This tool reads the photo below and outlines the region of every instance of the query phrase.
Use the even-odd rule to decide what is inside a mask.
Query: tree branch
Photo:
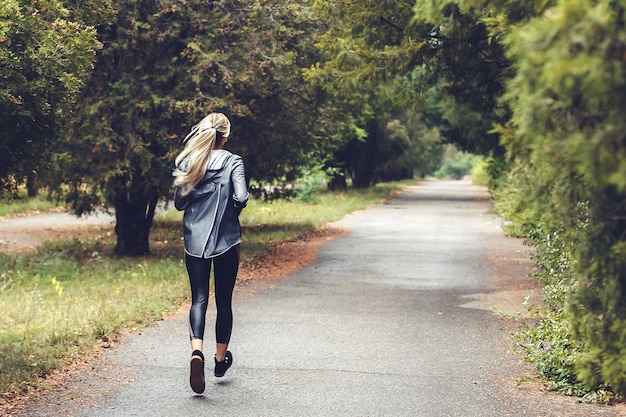
[[[381,16],[379,19],[381,22],[397,30],[398,32],[403,33],[404,33],[404,28],[401,27],[397,25],[385,18],[386,17]]]

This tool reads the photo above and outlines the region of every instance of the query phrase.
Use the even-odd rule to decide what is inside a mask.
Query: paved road
[[[407,193],[383,204],[343,219],[339,226],[351,228],[350,234],[324,245],[316,263],[284,279],[267,280],[240,287],[236,295],[235,327],[231,346],[235,364],[223,379],[209,378],[204,396],[195,396],[187,384],[189,350],[185,314],[180,314],[124,341],[92,369],[76,375],[69,383],[23,412],[30,416],[160,416],[164,417],[189,416],[464,416],[618,416],[625,409],[577,404],[574,399],[540,391],[535,382],[517,383],[531,374],[529,368],[511,350],[509,335],[516,325],[489,310],[491,304],[507,304],[531,287],[525,275],[530,265],[521,242],[503,237],[498,219],[488,213],[489,203],[483,190],[463,182],[433,182],[410,188]]]
[[[63,237],[64,233],[70,231],[75,232],[78,228],[82,228],[110,226],[115,223],[115,219],[113,215],[102,212],[80,217],[64,212],[51,212],[25,216],[21,216],[6,218],[0,218],[0,249],[11,248],[16,249],[36,247],[44,241],[53,239]]]

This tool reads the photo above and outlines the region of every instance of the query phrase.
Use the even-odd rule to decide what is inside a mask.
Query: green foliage
[[[200,1],[164,3],[152,0],[133,0],[114,3],[116,14],[110,21],[99,26],[98,36],[104,46],[98,55],[96,66],[71,123],[64,151],[56,162],[55,180],[70,183],[68,199],[76,213],[87,212],[102,204],[114,207],[117,216],[118,254],[141,255],[149,252],[148,237],[156,202],[171,193],[173,159],[182,147],[181,140],[191,127],[212,110],[227,113],[233,124],[233,133],[228,147],[244,157],[248,178],[259,180],[295,177],[301,168],[311,164],[317,154],[325,152],[326,142],[316,135],[317,110],[315,93],[309,90],[297,68],[310,65],[314,51],[309,35],[314,23],[300,3],[286,3],[275,0],[262,2],[225,0],[208,3]]]
[[[518,335],[518,346],[527,360],[535,366],[548,388],[571,395],[582,396],[584,401],[593,402],[609,402],[619,397],[611,388],[601,381],[591,384],[580,377],[580,373],[576,363],[587,354],[588,350],[585,340],[575,336],[570,326],[571,318],[567,307],[575,290],[578,279],[576,261],[572,256],[577,242],[566,240],[563,233],[555,232],[542,237],[536,236],[532,241],[535,251],[533,257],[536,263],[536,278],[544,284],[543,293],[543,303],[539,311],[539,321],[533,326],[524,324]],[[585,229],[586,224],[580,224],[579,228]]]
[[[352,180],[352,184],[358,188],[365,187],[380,182],[384,182],[421,177],[433,169],[442,151],[441,140],[437,130],[428,127],[418,115],[408,112],[393,115],[387,112],[382,112],[366,123],[367,136],[363,138],[354,138],[346,143],[334,153],[334,160],[327,163],[327,167],[340,167],[346,171]]]
[[[407,86],[407,77],[397,75],[396,71],[404,71],[406,64],[420,49],[424,42],[419,34],[420,29],[411,24],[413,15],[411,2],[406,1],[360,2],[331,2],[315,1],[313,9],[326,24],[323,32],[315,37],[321,56],[320,62],[304,73],[309,81],[322,88],[326,95],[326,107],[341,117],[333,117],[329,130],[337,140],[338,147],[326,165],[331,170],[345,170],[356,187],[366,187],[379,181],[412,177],[428,171],[429,157],[436,151],[433,142],[439,142],[438,132],[426,126],[412,102],[415,97]]]
[[[447,145],[440,164],[439,168],[432,174],[437,178],[443,179],[444,178],[461,179],[471,173],[475,166],[482,161],[482,157],[464,152],[460,151],[453,145]]]
[[[427,126],[422,117],[410,112],[406,112],[388,122],[385,129],[384,140],[380,145],[377,151],[377,159],[375,175],[378,181],[390,181],[423,177],[434,169],[444,148],[441,144],[441,138],[438,130]]]
[[[521,342],[517,345],[525,357],[535,367],[542,378],[547,388],[569,395],[581,396],[590,392],[590,388],[578,381],[574,366],[575,355],[580,349],[568,331],[567,319],[562,315],[544,313],[540,321],[531,327],[523,326],[520,336]]]
[[[510,66],[501,43],[497,41],[504,24],[497,19],[505,14],[484,16],[472,9],[462,10],[454,5],[448,5],[443,11],[429,2],[392,1],[374,2],[332,2],[316,1],[313,8],[326,23],[325,31],[316,38],[322,57],[319,63],[306,72],[307,79],[322,87],[327,94],[331,106],[337,109],[345,120],[337,125],[344,145],[337,150],[328,166],[347,170],[356,186],[366,186],[381,178],[406,178],[412,164],[417,176],[432,171],[433,161],[437,161],[440,150],[423,151],[433,146],[430,138],[436,136],[455,144],[462,149],[484,154],[503,154],[497,132],[493,131],[494,124],[508,121],[508,109],[497,101],[504,91],[504,81],[511,75],[507,70]],[[395,119],[408,126],[415,123],[402,119],[407,116],[424,124],[428,135],[414,134],[413,129],[406,128],[407,135],[393,125]],[[355,126],[367,133],[364,138],[355,133]]]
[[[42,212],[53,210],[59,210],[64,209],[59,203],[59,202],[46,196],[40,195],[36,197],[26,197],[26,189],[19,188],[16,195],[10,197],[5,199],[0,199],[0,218],[6,216],[11,216],[25,213]]]
[[[298,181],[295,190],[295,195],[298,200],[304,203],[314,203],[318,201],[316,194],[319,192],[326,178],[326,174],[322,172],[309,172],[304,174],[303,178]]]
[[[0,91],[0,124],[2,132],[0,139],[0,192],[15,188],[30,172],[45,169],[50,155],[59,138],[64,123],[83,85],[83,81],[92,68],[95,50],[100,46],[95,37],[95,29],[74,15],[71,5],[60,0],[40,1],[8,0],[0,3],[0,76],[2,80]],[[98,9],[98,2],[93,2],[94,14]]]
[[[488,186],[491,179],[489,175],[488,168],[489,162],[487,159],[483,159],[473,167],[470,174],[473,183],[477,185]]]
[[[422,49],[419,64],[412,68],[412,77],[418,81],[421,88],[428,89],[424,98],[429,105],[425,107],[425,117],[440,130],[442,136],[462,150],[480,154],[503,154],[503,149],[500,145],[498,135],[492,131],[494,125],[508,120],[508,109],[497,102],[506,89],[504,85],[510,74],[510,62],[505,56],[503,45],[498,41],[500,28],[491,28],[488,21],[492,16],[492,12],[461,7],[453,3],[448,3],[440,10],[439,2],[415,2],[415,20],[428,29],[422,34],[428,41]]]
[[[626,110],[623,99],[626,87],[623,69],[623,51],[626,46],[626,32],[623,21],[624,7],[612,1],[584,2],[562,0],[542,16],[531,20],[515,29],[507,40],[511,55],[516,61],[516,75],[511,81],[507,98],[513,111],[510,128],[513,134],[503,136],[518,175],[513,182],[518,192],[526,201],[519,201],[517,212],[525,214],[528,225],[540,224],[545,236],[560,230],[565,240],[576,244],[570,247],[577,281],[567,299],[567,317],[573,337],[585,346],[585,351],[576,358],[577,375],[589,386],[608,385],[618,392],[626,392],[626,365],[623,361],[626,351],[624,288],[626,273],[624,246],[626,226],[626,183],[624,133],[626,129],[623,115]]]
[[[316,37],[318,47],[325,57],[318,68],[326,78],[337,78],[337,83],[344,89],[359,89],[364,82],[372,85],[375,80],[393,79],[388,77],[395,70],[404,70],[425,42],[421,27],[412,24],[413,14],[413,2],[408,0],[396,1],[391,0],[350,2],[330,2],[319,0],[313,2],[313,9],[321,20],[325,22],[325,32]]]
[[[544,380],[548,388],[571,395],[583,395],[590,392],[591,388],[578,380],[575,368],[575,358],[584,350],[584,346],[574,338],[569,330],[565,304],[572,287],[576,280],[571,257],[571,244],[565,240],[560,233],[549,234],[541,237],[536,232],[533,241],[535,248],[534,258],[536,265],[536,277],[544,284],[543,297],[543,304],[540,308],[540,319],[534,326],[524,325],[518,336],[518,346],[524,354],[526,359],[533,364]]]

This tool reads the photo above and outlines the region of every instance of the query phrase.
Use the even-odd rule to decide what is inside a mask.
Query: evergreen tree
[[[389,123],[406,116],[410,119],[418,119],[414,94],[407,94],[411,81],[404,73],[423,44],[422,28],[411,24],[413,15],[412,2],[407,1],[359,2],[332,2],[316,1],[313,8],[324,24],[324,31],[315,37],[321,54],[321,61],[305,73],[308,80],[326,92],[326,105],[334,110],[337,116],[333,117],[335,141],[338,147],[326,166],[332,174],[346,171],[355,187],[366,187],[383,178],[412,177],[414,173],[424,171],[425,166],[407,167],[408,161],[425,163],[432,149],[428,142],[438,133],[430,132],[422,138],[411,133],[398,135],[401,131],[390,128]],[[422,158],[415,158],[415,151],[419,148],[425,152]],[[417,143],[423,139],[424,144]]]
[[[311,163],[311,155],[323,151],[325,144],[315,136],[317,107],[315,94],[307,90],[298,68],[310,65],[314,51],[308,34],[312,26],[304,8],[298,2],[228,0],[209,2],[195,0],[165,3],[154,0],[127,0],[115,3],[116,17],[98,27],[99,40],[104,44],[75,116],[72,121],[65,152],[58,163],[60,174],[71,187],[69,199],[78,214],[92,210],[100,204],[103,196],[107,205],[115,209],[117,241],[116,253],[123,255],[143,255],[149,253],[148,239],[157,201],[171,194],[173,159],[182,148],[181,140],[192,126],[213,110],[227,113],[233,124],[233,137],[228,146],[244,157],[249,178],[268,180],[293,175],[302,167]]]
[[[95,50],[100,46],[95,37],[95,30],[85,22],[81,14],[59,0],[44,1],[6,0],[0,4],[0,191],[13,189],[34,171],[45,171],[51,153],[60,137],[65,121],[83,85],[83,81],[92,68]],[[97,2],[93,2],[93,13],[107,9]]]
[[[626,79],[624,69],[624,52],[626,48],[625,5],[612,1],[587,1],[561,0],[544,14],[515,29],[510,37],[510,55],[516,62],[516,75],[509,87],[508,99],[514,114],[506,140],[508,151],[517,164],[514,172],[524,176],[514,180],[522,199],[518,202],[532,223],[540,226],[546,234],[558,233],[570,244],[577,281],[573,287],[574,293],[568,300],[568,317],[574,337],[584,345],[586,351],[578,359],[579,377],[591,387],[606,384],[621,392],[626,392],[626,325],[626,177]]]

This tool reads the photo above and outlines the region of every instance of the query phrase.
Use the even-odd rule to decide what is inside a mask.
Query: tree
[[[494,125],[506,123],[510,111],[498,100],[504,92],[504,83],[510,76],[510,63],[499,40],[503,30],[498,16],[485,15],[483,9],[449,3],[444,7],[429,1],[331,2],[317,1],[316,9],[327,24],[324,34],[318,37],[318,44],[325,59],[316,69],[333,75],[336,81],[332,84],[337,91],[352,91],[355,84],[385,85],[395,105],[407,107],[422,113],[427,125],[438,128],[443,138],[465,150],[485,154],[503,154],[503,149],[499,143],[499,136],[493,132]],[[525,8],[517,13],[524,16]]]
[[[514,183],[525,198],[520,204],[531,222],[544,228],[547,234],[559,233],[566,242],[570,242],[576,281],[567,300],[567,317],[575,340],[582,342],[586,350],[577,357],[578,376],[593,388],[605,384],[620,392],[626,392],[626,367],[623,358],[626,353],[626,301],[626,127],[624,118],[626,89],[623,52],[626,48],[625,6],[611,1],[583,2],[560,0],[548,12],[516,28],[509,38],[510,55],[516,62],[516,75],[509,85],[507,98],[513,111],[513,118],[506,139],[508,152],[516,164],[515,172],[526,172],[525,176]]]
[[[0,124],[2,131],[0,138],[0,192],[14,189],[26,177],[45,168],[62,130],[63,125],[83,85],[83,80],[92,68],[96,50],[99,46],[95,36],[95,31],[60,0],[40,1],[7,0],[0,3]],[[98,10],[97,3],[93,2],[94,10]]]
[[[331,121],[337,147],[332,158],[326,162],[326,167],[333,177],[330,182],[332,186],[342,178],[345,171],[350,176],[354,187],[366,187],[376,182],[384,174],[377,169],[387,164],[387,175],[391,175],[390,162],[396,160],[409,149],[408,137],[389,134],[387,124],[403,111],[403,104],[393,96],[404,84],[393,77],[390,71],[385,72],[376,67],[406,53],[404,46],[415,47],[405,44],[404,25],[411,34],[412,28],[409,24],[412,14],[409,2],[325,2],[319,1],[314,3],[314,9],[326,27],[316,38],[322,57],[321,61],[306,72],[307,80],[323,89],[326,95],[326,106],[333,109],[336,115]],[[378,48],[384,48],[386,56],[382,56]]]
[[[306,34],[310,26],[305,9],[298,2],[222,0],[208,3],[197,0],[165,3],[154,0],[116,1],[114,19],[98,27],[98,36],[104,47],[99,53],[95,69],[82,96],[67,139],[66,150],[58,160],[59,174],[70,187],[69,199],[75,212],[79,214],[92,210],[103,203],[115,209],[117,241],[115,252],[121,255],[144,255],[149,253],[149,234],[157,202],[171,193],[173,160],[181,148],[181,139],[193,124],[212,111],[223,111],[233,122],[232,149],[244,156],[248,176],[260,180],[268,180],[293,175],[303,166],[310,164],[312,156],[324,149],[324,142],[315,139],[316,96],[305,85],[297,68],[310,65],[313,51]]]
[[[418,177],[419,178],[431,173],[435,170],[444,151],[439,133],[436,129],[429,128],[424,122],[421,116],[413,113],[405,112],[387,123],[385,130],[385,139],[380,150],[380,161],[376,168],[376,177],[378,181],[394,181]]]

